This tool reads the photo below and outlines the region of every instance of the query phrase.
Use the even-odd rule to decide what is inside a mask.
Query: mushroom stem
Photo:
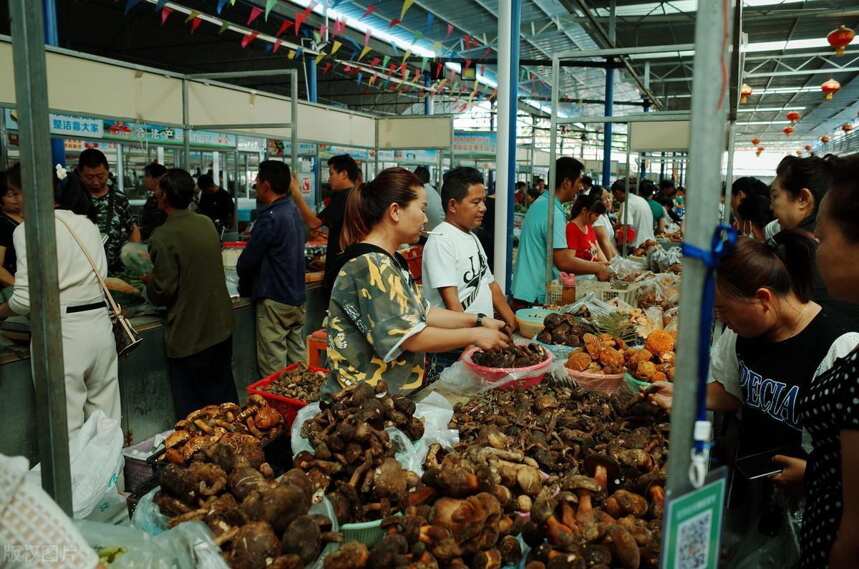
[[[608,480],[608,475],[607,471],[605,467],[601,465],[597,465],[595,470],[594,479],[602,488],[603,490],[607,492]]]
[[[563,524],[553,515],[547,519],[547,532],[549,539],[552,544],[559,544],[561,534],[572,532],[571,528]]]

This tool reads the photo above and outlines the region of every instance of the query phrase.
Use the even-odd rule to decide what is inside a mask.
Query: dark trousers
[[[222,342],[193,355],[181,358],[168,358],[168,368],[175,412],[178,420],[184,418],[191,412],[207,405],[229,402],[239,403],[232,371],[232,337]]]

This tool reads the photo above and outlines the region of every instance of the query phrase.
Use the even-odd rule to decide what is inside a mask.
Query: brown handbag
[[[105,281],[98,271],[94,261],[78,237],[63,219],[57,218],[66,228],[75,240],[87,259],[100,284],[109,309],[117,353],[121,357],[130,353],[143,341],[131,322],[123,314],[120,306],[116,303],[106,285]]]

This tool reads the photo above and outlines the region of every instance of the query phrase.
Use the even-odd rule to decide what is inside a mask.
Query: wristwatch
[[[486,315],[482,313],[478,313],[476,318],[475,327],[481,327],[483,322],[483,319],[486,318]]]

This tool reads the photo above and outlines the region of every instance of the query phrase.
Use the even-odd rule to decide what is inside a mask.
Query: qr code
[[[709,539],[711,531],[712,512],[705,511],[679,525],[677,543],[677,569],[706,569],[707,565],[709,549]]]

